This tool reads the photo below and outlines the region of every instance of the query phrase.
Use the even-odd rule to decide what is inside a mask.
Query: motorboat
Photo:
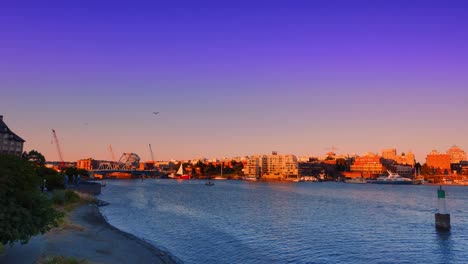
[[[204,184],[207,186],[211,186],[215,185],[214,182],[213,182],[210,180],[209,180]]]
[[[413,182],[411,179],[400,176],[398,173],[394,173],[390,171],[387,171],[389,175],[387,176],[381,176],[376,179],[377,180],[369,181],[370,183],[379,184],[413,184]]]

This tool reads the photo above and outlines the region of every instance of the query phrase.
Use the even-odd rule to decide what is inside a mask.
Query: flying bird
[[[154,116],[155,115],[159,114],[159,112],[153,112]]]

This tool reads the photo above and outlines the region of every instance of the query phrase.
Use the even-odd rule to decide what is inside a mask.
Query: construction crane
[[[154,161],[155,163],[154,158],[154,157],[152,149],[151,144],[149,144],[149,148],[152,160],[152,162],[154,167]]]
[[[56,136],[56,132],[53,128],[52,130],[53,138],[54,139],[57,150],[59,156],[60,162],[60,168],[61,170],[66,167],[65,166],[65,165],[62,154],[60,147],[59,141],[57,135]]]
[[[109,145],[109,150],[111,154],[112,160],[115,164],[116,161],[115,157],[112,147],[112,145]]]

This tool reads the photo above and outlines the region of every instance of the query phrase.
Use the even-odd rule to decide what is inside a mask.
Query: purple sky
[[[0,112],[9,126],[26,140],[25,150],[38,149],[49,160],[58,160],[50,129],[56,129],[65,159],[70,161],[88,157],[110,159],[107,145],[112,144],[117,156],[124,152],[137,152],[145,161],[150,159],[148,144],[152,144],[156,159],[237,156],[275,151],[300,155],[322,155],[327,147],[338,146],[338,153],[380,152],[382,148],[397,148],[399,152],[413,151],[420,162],[431,149],[446,151],[453,143],[468,151],[468,15],[468,1],[330,1],[321,1],[176,1],[118,4],[112,1],[4,1],[0,9]],[[155,117],[153,111],[162,112]]]

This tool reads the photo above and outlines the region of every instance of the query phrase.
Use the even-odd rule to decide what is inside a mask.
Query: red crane
[[[52,129],[52,132],[55,143],[58,153],[60,161],[60,169],[66,168],[65,167],[65,165],[62,154],[60,147],[58,138],[54,129]]]

